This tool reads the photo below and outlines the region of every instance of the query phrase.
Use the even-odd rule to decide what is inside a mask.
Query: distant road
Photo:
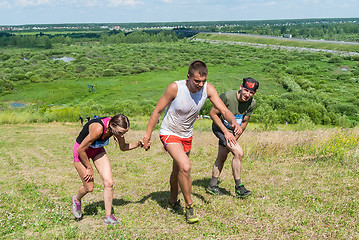
[[[212,32],[200,32],[203,33],[217,34],[226,35],[231,35],[244,36],[262,38],[266,38],[283,40],[290,41],[303,41],[314,42],[331,43],[342,44],[355,45],[359,45],[359,42],[353,42],[335,41],[325,40],[319,39],[321,40],[316,39],[312,39],[294,38],[288,38],[271,36],[263,35],[244,34],[240,33],[230,33]]]
[[[195,38],[194,36],[193,40],[196,41],[206,42],[215,44],[226,43],[231,44],[246,45],[260,48],[264,48],[268,47],[274,49],[282,49],[290,51],[297,51],[320,52],[329,52],[334,54],[343,55],[348,55],[352,56],[354,55],[359,56],[359,52],[351,52],[334,50],[322,49],[311,48],[301,47],[297,47],[278,45],[267,44],[255,43],[244,42],[234,41],[227,41],[215,40],[203,39]],[[316,40],[287,38],[267,36],[255,35],[244,34],[230,33],[222,33],[202,32],[205,33],[215,34],[232,35],[236,35],[254,37],[270,38],[274,39],[287,40],[289,41],[294,40],[322,42],[330,43],[351,44],[359,44],[359,43],[353,42],[341,42],[321,40]]]

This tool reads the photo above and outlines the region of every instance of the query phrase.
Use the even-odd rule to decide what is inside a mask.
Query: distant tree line
[[[46,29],[46,31],[60,32],[65,30],[68,31],[74,31],[72,32],[81,31],[87,29],[91,31],[103,31],[104,27],[113,28],[116,26],[122,29],[143,29],[166,28],[170,27],[181,28],[209,27],[228,26],[272,26],[295,25],[315,25],[339,23],[345,23],[358,22],[359,18],[316,18],[312,19],[290,19],[268,20],[251,20],[229,21],[196,21],[174,22],[152,22],[130,23],[87,23],[65,24],[41,24],[19,25],[15,27],[22,28],[27,28],[29,32],[38,32],[38,29]]]
[[[119,32],[121,33],[111,34],[103,34],[100,39],[100,43],[104,44],[115,43],[138,43],[159,42],[174,42],[178,41],[178,37],[174,31],[136,31],[128,33]]]
[[[322,18],[320,19],[293,19],[271,20],[252,20],[230,21],[209,21],[187,22],[165,22],[125,23],[93,23],[71,24],[49,24],[23,25],[15,26],[19,29],[27,29],[25,30],[11,30],[4,34],[8,34],[14,31],[18,34],[24,32],[32,32],[37,33],[40,29],[53,34],[59,31],[59,34],[49,36],[50,38],[63,36],[73,39],[81,39],[85,41],[89,39],[98,39],[102,36],[106,35],[117,34],[119,30],[111,31],[108,29],[118,28],[127,32],[142,29],[142,30],[149,29],[154,32],[159,31],[152,29],[172,28],[175,30],[182,30],[182,34],[177,36],[180,38],[186,37],[185,30],[191,31],[224,32],[230,32],[278,36],[282,36],[288,34],[298,38],[307,38],[322,39],[344,41],[359,41],[358,37],[359,29],[359,18]],[[69,32],[63,35],[63,31]],[[3,35],[0,32],[0,37]]]
[[[0,33],[0,46],[23,47],[32,48],[30,47],[51,49],[54,44],[59,44],[70,45],[75,42],[99,41],[104,44],[113,43],[134,43],[157,42],[176,42],[180,38],[184,38],[184,36],[178,36],[175,31],[158,31],[160,30],[152,31],[141,31],[125,32],[114,30],[113,31],[95,32],[73,32],[61,34],[45,34],[41,32],[38,34],[26,34]]]
[[[286,36],[290,35],[295,38],[323,39],[329,40],[342,41],[355,41],[359,42],[359,21],[354,22],[338,23],[317,23],[299,24],[269,25],[271,24],[263,25],[233,25],[201,27],[195,27],[191,30],[214,32],[224,32],[241,33],[258,35],[279,36]]]

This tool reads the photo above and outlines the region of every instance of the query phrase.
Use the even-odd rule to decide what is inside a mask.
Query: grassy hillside
[[[234,197],[234,187],[229,159],[224,168],[220,180],[220,187],[226,194],[220,197],[216,197],[206,194],[205,190],[210,178],[212,166],[216,157],[217,141],[212,133],[195,130],[191,155],[193,187],[193,199],[201,220],[195,225],[186,224],[184,216],[171,213],[165,209],[169,196],[169,177],[171,166],[170,156],[164,151],[158,137],[158,132],[154,132],[150,152],[139,149],[122,153],[112,140],[107,149],[112,164],[115,185],[113,211],[123,224],[116,229],[108,229],[102,225],[104,213],[104,205],[102,197],[103,185],[96,171],[95,176],[95,190],[83,199],[84,219],[76,222],[71,213],[71,196],[75,193],[81,182],[72,164],[72,149],[74,140],[80,129],[80,124],[40,123],[36,124],[0,125],[0,161],[2,166],[0,170],[0,239],[132,239],[136,238],[145,239],[290,239],[298,238],[311,239],[357,239],[359,230],[357,225],[359,171],[358,160],[358,128],[350,131],[337,129],[308,131],[292,131],[285,129],[270,132],[258,131],[255,124],[250,124],[248,130],[241,136],[240,141],[245,153],[242,169],[242,180],[253,193],[249,198],[242,200]],[[141,138],[145,131],[130,130],[126,135],[127,141],[135,141]],[[196,122],[196,130],[201,124],[208,125],[211,121],[201,120]],[[130,118],[133,124],[139,124],[134,118]]]
[[[0,239],[298,239],[359,239],[358,213],[359,131],[357,126],[359,121],[359,58],[329,54],[254,48],[247,46],[237,46],[183,41],[174,43],[120,44],[83,43],[68,46],[57,45],[51,50],[8,48],[0,49],[0,215]],[[235,198],[230,157],[226,163],[220,179],[220,189],[227,194],[220,197],[213,197],[205,192],[217,152],[217,140],[210,131],[211,119],[198,120],[195,124],[193,148],[191,152],[193,191],[193,198],[200,220],[195,226],[187,224],[183,216],[167,211],[166,206],[169,196],[169,176],[171,169],[171,159],[158,139],[158,129],[154,130],[150,152],[139,149],[122,153],[112,139],[107,149],[112,165],[115,186],[113,212],[123,224],[112,230],[103,226],[104,206],[102,195],[103,185],[95,170],[95,190],[83,199],[84,219],[76,222],[71,213],[71,197],[82,183],[73,165],[72,150],[74,139],[82,128],[77,121],[78,115],[107,115],[120,112],[128,115],[132,126],[125,139],[130,142],[141,139],[151,111],[169,83],[186,77],[188,64],[195,59],[201,59],[209,65],[208,80],[221,92],[231,89],[238,89],[242,78],[252,76],[260,82],[259,92],[255,95],[258,105],[246,130],[239,140],[244,152],[241,179],[254,194],[245,200]],[[74,57],[73,62],[52,61],[53,57]],[[27,104],[20,108],[10,107],[13,102]],[[207,113],[212,105],[206,104],[202,113]],[[95,85],[93,93],[89,92],[88,85]]]

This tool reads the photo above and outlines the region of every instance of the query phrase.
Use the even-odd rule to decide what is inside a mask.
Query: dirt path
[[[233,44],[241,45],[245,45],[254,47],[259,48],[268,48],[281,50],[296,51],[303,52],[301,51],[316,52],[326,52],[341,55],[346,55],[355,56],[353,55],[359,56],[359,52],[350,52],[334,50],[322,49],[309,48],[301,47],[284,46],[280,45],[265,44],[255,43],[242,42],[230,41],[210,40],[206,39],[194,38],[191,40],[197,41],[210,43],[215,44],[220,44],[225,43],[235,45]]]

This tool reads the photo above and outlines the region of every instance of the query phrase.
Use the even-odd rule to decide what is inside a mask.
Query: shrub
[[[357,77],[359,76],[359,69],[356,69],[352,71],[352,74]]]
[[[266,103],[261,103],[260,105],[259,103],[253,114],[251,117],[251,122],[256,122],[263,123],[264,125],[264,130],[272,129],[276,129],[275,124],[278,123],[279,118],[278,117],[277,112],[271,108],[271,106]]]
[[[52,109],[47,109],[44,114],[44,118],[47,122],[56,121],[62,122],[75,121],[78,119],[79,111],[78,109],[71,107],[56,107]]]
[[[1,61],[5,61],[11,58],[11,55],[6,53],[1,53],[0,55],[0,59]]]
[[[309,116],[305,114],[304,114],[300,116],[297,126],[296,125],[295,130],[299,131],[308,130],[313,130],[315,126],[315,125]]]
[[[112,76],[116,76],[116,71],[113,69],[105,69],[103,72],[103,76],[108,77]]]
[[[6,79],[0,79],[0,93],[6,92],[7,91],[14,90],[14,86],[12,82]]]
[[[9,80],[14,81],[19,81],[27,79],[27,78],[26,74],[22,74],[18,73],[19,74],[12,74],[9,76]]]
[[[282,83],[283,87],[284,88],[289,92],[298,92],[302,90],[300,86],[292,79],[288,77],[286,77],[282,79]]]
[[[295,70],[291,68],[289,68],[289,67],[285,69],[285,72],[288,74],[294,74],[295,72]]]
[[[77,66],[76,67],[76,73],[80,73],[86,70],[87,66],[85,64],[81,64]]]
[[[67,75],[65,71],[57,71],[54,76],[54,79],[57,79],[66,77],[66,75]]]
[[[328,115],[324,115],[323,118],[323,124],[326,125],[330,125],[331,123],[331,119]]]
[[[132,72],[134,74],[142,73],[145,72],[149,72],[150,70],[149,68],[143,65],[137,65],[133,67]]]
[[[358,112],[358,106],[354,105],[356,104],[348,103],[337,102],[334,104],[329,106],[328,109],[335,112],[341,114],[339,115],[355,116]]]
[[[337,56],[335,56],[331,57],[328,61],[328,63],[340,63],[344,60],[342,58]]]
[[[307,90],[312,87],[312,85],[307,79],[299,78],[300,79],[296,79],[296,83],[304,90]]]

